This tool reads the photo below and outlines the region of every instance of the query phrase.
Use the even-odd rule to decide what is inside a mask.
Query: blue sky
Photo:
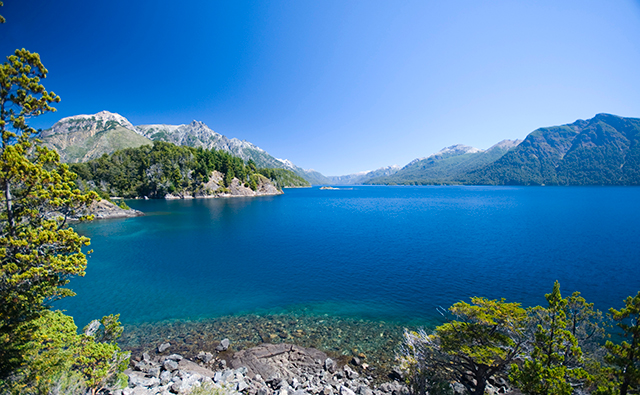
[[[8,21],[0,27],[0,47],[3,57],[22,47],[39,53],[50,73],[44,85],[61,96],[58,112],[31,120],[31,125],[45,129],[63,117],[106,110],[119,113],[135,124],[157,123],[178,124],[200,120],[219,133],[253,142],[273,155],[329,175],[341,175],[395,164],[402,165],[458,142],[484,149],[503,139],[523,138],[538,127],[568,123],[604,112],[640,118],[640,0],[527,1],[373,1],[214,1],[114,0],[107,2],[80,0],[5,0],[0,12]]]

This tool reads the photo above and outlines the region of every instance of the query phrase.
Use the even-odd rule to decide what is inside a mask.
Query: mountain
[[[103,111],[93,115],[81,115],[65,118],[58,122],[51,128],[42,132],[41,139],[45,145],[59,152],[62,162],[84,162],[121,149],[150,145],[155,141],[163,141],[182,146],[213,148],[226,151],[247,161],[251,158],[258,167],[271,168],[283,168],[292,171],[313,184],[328,184],[329,180],[321,174],[313,170],[305,170],[286,160],[275,158],[260,148],[249,142],[235,138],[231,139],[212,130],[206,124],[196,121],[182,125],[133,125],[125,118],[118,114]]]
[[[109,153],[126,148],[132,148],[152,144],[150,140],[140,135],[128,120],[118,114],[103,111],[92,115],[81,115],[60,119],[53,127],[42,132],[39,137],[45,146],[55,150],[60,154],[62,162],[74,163],[83,162],[100,157],[105,153]]]
[[[428,184],[455,183],[462,175],[496,161],[511,149],[517,146],[522,140],[504,140],[485,150],[460,144],[447,147],[428,157],[416,159],[392,175],[368,179],[367,184]]]
[[[262,149],[247,141],[234,138],[230,139],[214,131],[203,123],[194,120],[190,124],[178,125],[139,125],[135,127],[138,133],[153,141],[164,141],[179,145],[211,149],[224,150],[247,161],[251,158],[258,167],[269,168],[283,168],[292,171],[313,184],[328,184],[328,179],[317,171],[303,169],[295,165],[290,160],[275,158]]]
[[[400,170],[400,167],[396,165],[392,165],[374,170],[361,172],[347,175],[339,176],[331,176],[327,177],[332,185],[352,185],[365,184],[369,181],[374,178],[393,175]]]
[[[640,185],[640,118],[626,118],[608,114],[597,114],[594,118],[587,120],[578,120],[571,124],[541,128],[530,133],[521,144],[488,166],[473,171],[460,178],[461,182],[473,184],[506,185]]]

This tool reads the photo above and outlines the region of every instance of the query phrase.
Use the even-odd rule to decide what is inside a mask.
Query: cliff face
[[[259,179],[255,191],[236,178],[233,179],[228,188],[224,186],[223,174],[214,170],[208,182],[203,184],[195,193],[191,193],[187,192],[181,193],[168,194],[163,197],[166,199],[180,199],[203,198],[236,197],[265,196],[283,194],[282,190],[278,189],[268,178],[258,175]]]

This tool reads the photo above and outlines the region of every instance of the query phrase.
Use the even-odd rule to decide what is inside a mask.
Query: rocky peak
[[[136,132],[135,127],[124,117],[119,114],[106,111],[102,111],[95,114],[85,114],[67,117],[62,119],[55,124],[49,129],[42,132],[42,137],[45,137],[57,134],[66,134],[70,132],[78,130],[99,131],[114,127],[118,125],[124,128]]]
[[[508,150],[515,147],[519,145],[523,140],[518,139],[514,140],[513,140],[506,139],[499,142],[487,149],[487,151],[495,149],[499,149]]]

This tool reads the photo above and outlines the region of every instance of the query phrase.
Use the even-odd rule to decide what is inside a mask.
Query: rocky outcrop
[[[124,209],[118,206],[113,203],[103,199],[92,203],[83,215],[89,214],[93,214],[96,219],[122,218],[126,218],[140,216],[144,215],[141,211],[133,209]]]
[[[283,193],[267,178],[258,173],[258,179],[257,186],[255,191],[250,188],[248,184],[242,182],[236,178],[233,179],[229,187],[224,187],[223,174],[217,171],[213,171],[211,176],[207,183],[202,184],[195,193],[185,192],[164,195],[164,199],[181,199],[204,198],[233,197],[242,197],[259,196],[278,195]]]
[[[125,372],[129,378],[129,388],[112,392],[115,395],[188,394],[199,386],[222,394],[271,395],[403,395],[408,393],[406,387],[398,381],[384,383],[376,387],[372,385],[371,378],[360,374],[347,365],[341,367],[324,353],[312,348],[306,348],[288,344],[263,344],[256,347],[236,352],[231,358],[230,369],[222,357],[225,350],[221,349],[218,355],[202,352],[197,355],[196,362],[188,360],[177,354],[163,355],[157,352],[153,357],[147,353],[132,360],[130,369]],[[166,354],[170,352],[169,342],[158,347]]]
[[[105,199],[94,201],[91,205],[80,210],[74,214],[67,217],[67,220],[72,221],[79,221],[83,217],[89,215],[94,215],[94,219],[126,218],[140,216],[144,215],[141,211],[133,209],[124,209]],[[52,212],[47,215],[47,217],[52,219],[63,215],[59,212]]]

